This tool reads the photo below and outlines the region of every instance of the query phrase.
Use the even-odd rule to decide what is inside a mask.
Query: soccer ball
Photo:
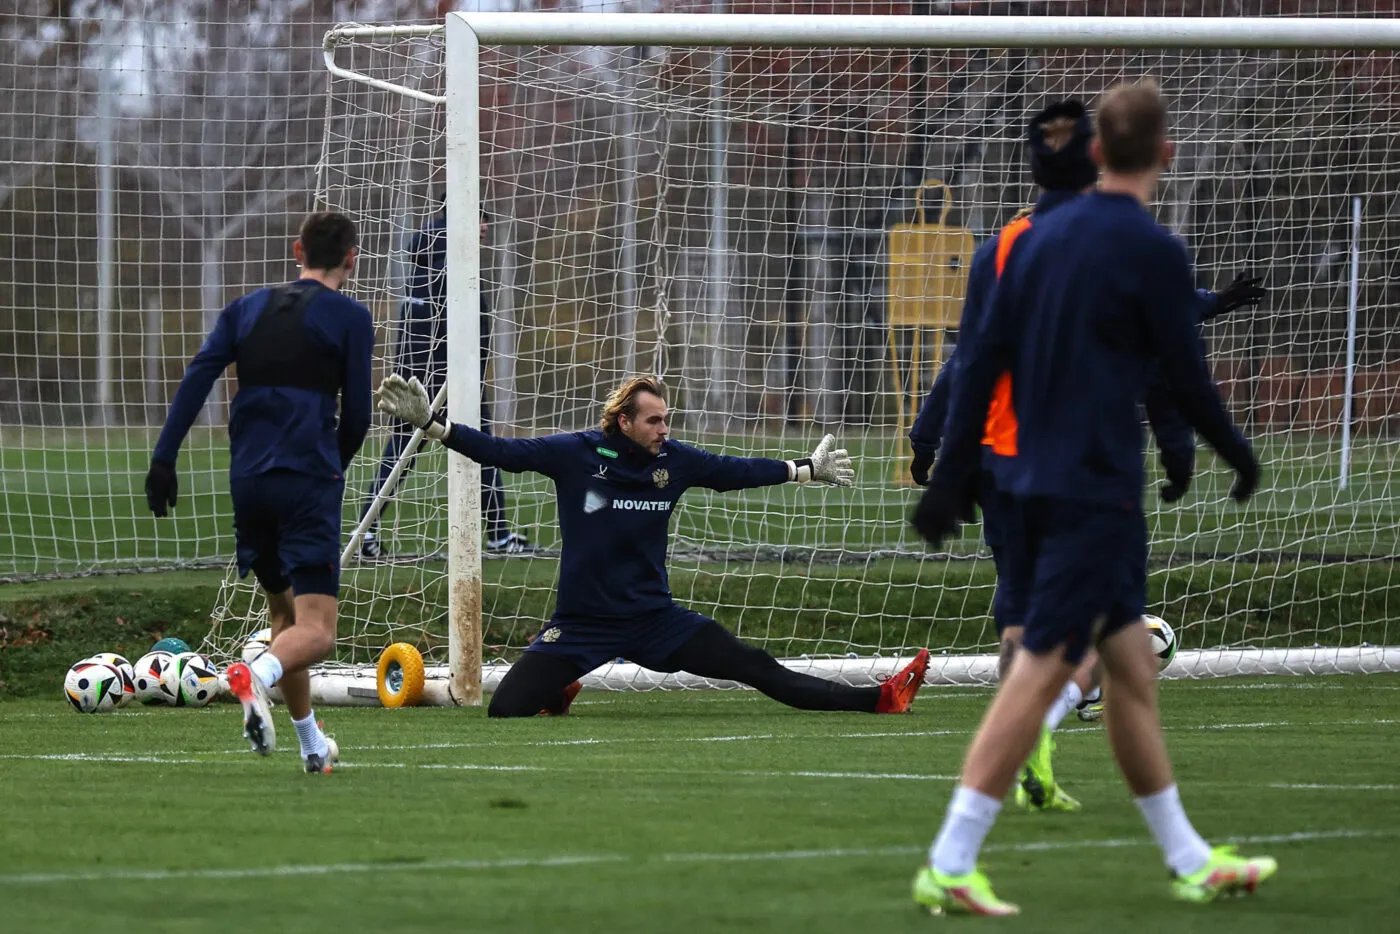
[[[122,656],[112,652],[103,652],[94,654],[84,661],[97,662],[109,665],[116,669],[121,676],[121,692],[116,706],[120,708],[129,705],[135,698],[134,669],[130,662]]]
[[[269,648],[272,640],[271,628],[265,628],[255,632],[249,636],[244,645],[241,654],[242,660],[246,663],[250,663]]]
[[[161,651],[168,652],[172,654],[178,654],[191,651],[189,645],[183,640],[177,637],[165,637],[155,643],[152,647],[151,651]]]
[[[137,700],[147,705],[161,705],[174,706],[179,702],[179,685],[175,674],[174,655],[163,651],[153,651],[140,658],[134,666],[134,680]]]
[[[1153,650],[1158,660],[1159,670],[1165,669],[1172,662],[1177,650],[1177,640],[1174,632],[1167,622],[1158,617],[1147,615],[1144,618],[1151,641]]]
[[[217,670],[211,661],[203,656],[193,652],[186,652],[173,657],[172,667],[178,687],[177,705],[199,707],[207,705],[218,695],[220,688]]]
[[[64,681],[64,692],[71,706],[80,713],[97,713],[111,711],[117,707],[122,695],[122,674],[114,667],[99,661],[85,660],[76,663],[69,669]]]

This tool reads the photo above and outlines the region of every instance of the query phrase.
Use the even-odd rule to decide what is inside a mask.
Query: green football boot
[[[1079,802],[1059,788],[1054,779],[1052,761],[1055,745],[1051,731],[1043,727],[1040,740],[1024,768],[1015,795],[1016,806],[1029,810],[1050,811],[1078,811],[1081,807]]]
[[[913,899],[932,914],[968,914],[990,916],[1003,916],[1019,914],[1020,909],[1014,904],[1000,900],[994,893],[986,876],[977,870],[957,876],[940,873],[930,866],[924,866],[916,876],[913,885]]]
[[[1253,893],[1259,884],[1273,876],[1278,868],[1276,860],[1266,856],[1247,858],[1236,855],[1233,846],[1212,847],[1210,859],[1202,869],[1188,876],[1177,876],[1172,883],[1173,894],[1180,900],[1198,903],[1208,903],[1223,894]]]

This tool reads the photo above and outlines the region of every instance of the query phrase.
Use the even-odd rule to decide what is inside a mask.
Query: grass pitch
[[[54,700],[0,703],[0,894],[6,931],[296,931],[707,932],[711,931],[896,932],[978,927],[1044,932],[1296,932],[1390,930],[1400,912],[1400,895],[1386,871],[1400,843],[1400,786],[1394,783],[1400,676],[1320,679],[1269,679],[1163,684],[1164,719],[1188,810],[1203,834],[1277,856],[1281,873],[1254,898],[1196,907],[1171,901],[1161,861],[1111,763],[1101,729],[1068,721],[1057,755],[1061,779],[1086,805],[1079,815],[1004,814],[985,851],[985,865],[1002,895],[1022,904],[1025,915],[1005,923],[930,918],[915,912],[908,886],[941,817],[965,746],[990,696],[985,689],[926,689],[910,717],[792,712],[751,692],[639,696],[584,692],[571,718],[497,722],[477,710],[320,710],[341,744],[344,763],[330,776],[301,775],[294,751],[259,759],[245,750],[233,705],[197,710],[141,709],[83,718]],[[291,727],[279,709],[281,740],[294,749]]]

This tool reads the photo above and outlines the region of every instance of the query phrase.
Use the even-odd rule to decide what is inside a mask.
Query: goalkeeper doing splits
[[[669,439],[668,409],[661,380],[647,376],[629,378],[613,392],[603,408],[600,429],[521,439],[494,437],[434,415],[424,386],[395,374],[385,379],[375,396],[382,411],[424,429],[427,436],[482,464],[512,472],[535,471],[554,480],[562,540],[560,575],[555,613],[497,687],[487,711],[494,718],[566,713],[579,688],[579,677],[620,656],[650,669],[742,682],[785,704],[802,709],[898,713],[908,711],[927,670],[928,654],[924,649],[891,679],[878,687],[855,688],[787,669],[767,652],[744,643],[713,620],[674,603],[669,589],[666,559],[670,515],[683,492],[694,487],[726,491],[813,480],[838,486],[851,486],[854,474],[849,457],[826,435],[810,457],[792,461],[715,455]]]

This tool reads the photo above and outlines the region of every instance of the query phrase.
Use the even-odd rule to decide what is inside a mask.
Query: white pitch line
[[[26,718],[43,719],[68,719],[71,715],[70,713],[48,712],[7,712],[0,715],[0,722],[12,719]],[[122,710],[120,711],[108,711],[118,717],[123,719],[131,717],[143,717],[157,715],[152,711],[130,710]]]
[[[878,731],[825,734],[749,734],[693,737],[654,736],[650,737],[583,737],[572,739],[376,745],[360,746],[342,742],[343,752],[356,752],[473,749],[497,749],[635,744],[708,743],[766,741],[829,741],[833,739],[890,739],[959,736],[973,736],[975,729],[895,731]],[[1163,726],[1165,732],[1206,732],[1274,728],[1309,728],[1340,726],[1372,726],[1400,724],[1400,719],[1353,719],[1314,722],[1270,721]],[[85,753],[65,754],[0,754],[0,759],[47,759],[56,758],[116,762],[198,762],[193,759],[146,759],[115,754],[101,758]],[[166,756],[244,755],[247,749],[171,750]],[[1057,734],[1102,733],[1100,725],[1061,728]]]
[[[635,768],[615,766],[549,766],[383,762],[351,762],[340,762],[339,768],[366,769],[412,769],[446,771],[456,770],[493,772],[566,772],[572,774],[647,775],[677,775],[715,777],[799,778],[836,780],[950,782],[959,780],[960,776],[955,774],[798,770],[758,770]],[[1227,782],[1192,782],[1193,786],[1309,791],[1318,790],[1351,791],[1400,791],[1400,785],[1384,784],[1342,784]],[[1121,779],[1113,777],[1098,779],[1077,779],[1075,785],[1121,785]]]
[[[1338,684],[1307,682],[1295,683],[1281,683],[1277,682],[1234,684],[1199,684],[1192,687],[1214,690],[1343,690],[1346,686]]]
[[[1264,786],[1271,789],[1298,790],[1378,791],[1400,791],[1400,785],[1394,784],[1338,784],[1316,783],[1287,783],[1275,782]]]
[[[635,768],[611,766],[601,767],[549,766],[434,763],[374,762],[341,761],[336,768],[365,769],[389,768],[446,771],[558,772],[618,775],[668,775],[736,777],[845,779],[853,780],[938,781],[956,781],[960,776],[950,774],[853,772],[801,770],[784,771],[774,770],[746,770]]]
[[[186,764],[208,764],[208,760],[189,758],[169,758],[158,755],[86,754],[88,753],[65,753],[63,754],[0,754],[0,759],[95,762],[106,763]]]
[[[923,846],[902,845],[885,847],[782,850],[750,852],[684,852],[643,855],[608,853],[567,856],[346,863],[170,870],[138,870],[122,869],[59,873],[32,873],[0,875],[0,886],[26,886],[121,881],[163,881],[198,879],[220,880],[401,872],[462,872],[571,867],[604,864],[645,865],[652,863],[731,863],[901,856],[925,853]],[[985,846],[986,852],[1035,852],[1084,849],[1109,849],[1152,846],[1154,842],[1145,838],[1119,838],[1095,840],[1036,841]],[[1340,839],[1385,838],[1398,836],[1397,830],[1335,830],[1226,838],[1224,842],[1244,845],[1309,842]]]

